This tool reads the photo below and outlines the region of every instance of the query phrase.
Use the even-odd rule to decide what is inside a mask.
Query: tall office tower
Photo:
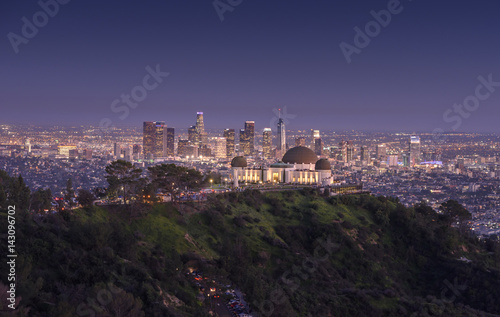
[[[210,141],[212,149],[212,153],[211,154],[216,158],[220,158],[220,159],[228,157],[227,156],[227,141],[225,137],[215,137],[210,139]]]
[[[198,145],[199,143],[199,137],[196,130],[196,126],[190,126],[188,129],[188,140],[194,145]]]
[[[311,149],[314,149],[315,145],[315,140],[320,138],[320,130],[317,130],[311,129],[311,134],[310,145]]]
[[[208,133],[204,131],[205,132],[203,132],[198,135],[200,146],[203,146],[208,145]]]
[[[231,158],[235,156],[235,130],[233,129],[225,129],[223,134],[226,139],[226,156],[229,158]]]
[[[369,161],[370,159],[370,157],[368,147],[364,146],[362,146],[361,149],[361,161],[366,162],[364,161]]]
[[[387,155],[387,148],[385,144],[381,144],[376,146],[376,155],[378,160],[385,160]]]
[[[28,137],[25,142],[25,150],[29,153],[31,153],[31,145],[30,140]]]
[[[204,112],[197,112],[196,126],[196,132],[201,135],[201,133],[205,132],[204,126],[203,113]]]
[[[152,157],[160,157],[164,156],[165,147],[166,141],[166,133],[164,133],[165,123],[162,121],[155,122],[144,122],[143,127],[143,151],[145,158]]]
[[[277,126],[277,131],[278,145],[277,149],[280,151],[280,155],[284,155],[286,151],[286,132],[285,123],[282,118],[279,118]]]
[[[175,152],[174,153],[175,139],[175,128],[167,128],[166,131],[166,155],[164,156],[174,156]]]
[[[253,121],[246,121],[245,124],[245,132],[248,144],[248,153],[245,153],[245,155],[252,155],[254,154],[255,140],[255,122]]]
[[[343,140],[339,143],[339,144],[341,160],[344,162],[347,162],[347,152],[348,142]]]
[[[265,128],[263,131],[263,155],[265,158],[269,158],[271,157],[272,141],[272,132],[271,128]]]
[[[347,142],[346,155],[346,162],[352,162],[354,159],[354,147],[351,141],[349,141]]]
[[[409,149],[410,159],[410,166],[413,166],[421,163],[421,152],[420,147],[421,149],[420,138],[417,136],[411,136],[410,139]]]
[[[197,112],[197,116],[195,128],[198,136],[198,141],[200,144],[200,146],[204,145],[208,145],[208,135],[204,128],[204,123],[203,112]]]
[[[306,139],[304,137],[300,137],[295,139],[295,145],[296,147],[299,146],[305,147],[306,145]]]
[[[404,152],[406,153],[403,153],[402,157],[403,161],[403,166],[408,167],[410,166],[410,154],[408,152]]]
[[[323,155],[323,143],[321,138],[317,138],[319,139],[315,139],[315,143],[314,150],[315,154],[319,156]]]
[[[121,149],[120,144],[115,142],[113,148],[113,156],[119,158],[121,153]]]
[[[245,154],[248,153],[248,141],[246,133],[244,128],[241,128],[239,134],[239,152],[243,154],[243,155],[247,155]]]

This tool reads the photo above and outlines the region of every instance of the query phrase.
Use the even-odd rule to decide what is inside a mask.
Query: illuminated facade
[[[263,149],[263,155],[265,158],[269,158],[271,157],[272,143],[272,130],[269,128],[265,128],[263,131],[263,141],[262,145]]]
[[[409,151],[409,162],[410,166],[414,166],[421,163],[421,147],[420,138],[417,136],[411,136],[410,138]]]
[[[143,151],[145,158],[152,157],[162,157],[166,156],[166,142],[165,123],[162,121],[155,122],[143,122]]]
[[[272,164],[268,167],[264,168],[248,168],[246,159],[242,156],[236,157],[231,162],[233,186],[238,187],[240,183],[277,183],[311,185],[331,185],[333,181],[330,162],[326,159],[318,159],[314,152],[308,148],[299,146],[291,149],[284,155],[282,161]]]
[[[233,129],[225,129],[224,132],[224,136],[226,139],[226,156],[229,157],[229,158],[234,156],[235,152],[235,130]]]

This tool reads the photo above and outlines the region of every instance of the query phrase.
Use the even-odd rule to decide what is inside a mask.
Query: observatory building
[[[274,163],[266,168],[248,168],[246,158],[242,156],[234,157],[231,163],[232,173],[232,178],[234,187],[238,187],[240,183],[275,183],[321,185],[324,186],[331,185],[333,181],[330,162],[326,159],[319,159],[311,149],[301,146],[297,146],[287,151],[280,162]]]

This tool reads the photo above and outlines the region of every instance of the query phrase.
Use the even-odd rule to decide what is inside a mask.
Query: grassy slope
[[[76,211],[71,217],[52,216],[24,227],[25,244],[26,264],[18,269],[28,271],[20,289],[24,299],[23,304],[34,312],[56,316],[69,307],[76,307],[103,287],[101,282],[113,282],[119,285],[146,314],[202,316],[207,309],[200,308],[196,288],[184,277],[186,267],[197,267],[219,278],[228,277],[246,292],[254,308],[269,300],[274,307],[273,316],[306,316],[309,311],[313,316],[345,315],[398,316],[416,312],[417,316],[426,314],[475,316],[481,314],[473,309],[461,307],[462,303],[484,311],[500,312],[499,304],[485,295],[500,281],[494,257],[476,242],[461,238],[449,242],[439,236],[440,228],[431,223],[427,224],[412,210],[406,209],[394,202],[366,196],[341,199],[325,199],[313,193],[288,191],[263,194],[253,192],[218,196],[201,208],[182,207],[181,212],[171,205],[156,205],[139,217],[130,218],[130,211],[124,207]],[[451,301],[442,299],[443,281],[452,281],[456,278],[467,279],[469,286]],[[329,238],[336,247],[326,261],[318,261],[314,250]],[[168,308],[158,306],[157,302],[164,302],[166,293],[181,299],[182,305],[177,307],[168,299]],[[461,255],[473,260],[472,271],[456,260]],[[386,224],[375,215],[377,210],[383,210],[389,216]],[[305,265],[304,259],[317,261],[313,267]],[[282,278],[287,273],[288,280],[293,279],[293,283],[287,285]],[[82,296],[69,296],[60,290],[69,287],[69,293]],[[79,294],[76,289],[78,284],[84,285]],[[280,300],[273,300],[278,290]]]

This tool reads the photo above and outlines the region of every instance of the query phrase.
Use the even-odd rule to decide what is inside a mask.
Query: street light
[[[213,181],[214,180],[210,179],[211,189],[213,186],[212,185]]]

